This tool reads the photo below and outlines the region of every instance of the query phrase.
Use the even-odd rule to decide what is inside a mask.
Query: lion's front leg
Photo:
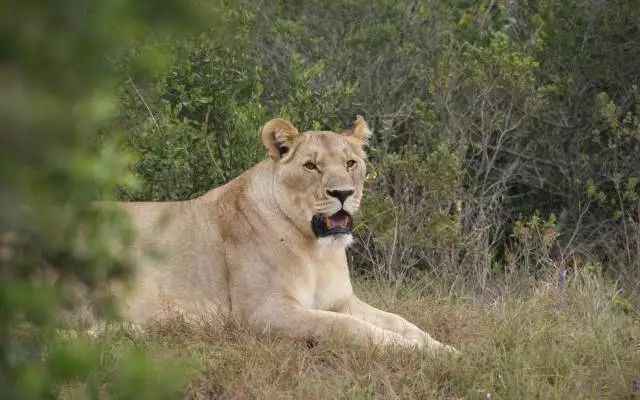
[[[306,309],[292,302],[284,304],[279,302],[278,304],[270,303],[263,306],[247,320],[254,330],[261,332],[269,332],[279,335],[302,339],[313,338],[319,340],[337,334],[345,335],[361,343],[369,343],[382,346],[393,345],[404,347],[412,347],[417,345],[416,341],[409,340],[398,333],[385,329],[349,315],[329,311]]]
[[[339,311],[367,322],[386,330],[398,333],[406,339],[410,341],[417,342],[432,350],[442,350],[456,352],[455,348],[441,343],[434,339],[427,333],[398,315],[380,310],[362,301],[353,294],[351,297]]]

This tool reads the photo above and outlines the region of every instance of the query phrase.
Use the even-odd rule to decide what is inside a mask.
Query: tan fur
[[[167,316],[176,311],[193,315],[204,313],[236,318],[259,332],[269,332],[290,337],[320,339],[338,331],[360,341],[383,345],[426,346],[431,349],[450,349],[399,316],[376,309],[364,303],[354,295],[349,276],[345,249],[351,241],[351,234],[316,238],[311,227],[312,215],[319,213],[331,215],[343,208],[352,215],[359,209],[365,174],[365,154],[363,149],[370,132],[363,118],[358,116],[353,128],[342,135],[331,132],[306,132],[302,134],[288,121],[277,119],[267,123],[260,134],[270,156],[234,180],[191,201],[158,203],[121,203],[122,208],[128,212],[138,233],[135,249],[141,260],[132,291],[123,303],[126,316],[137,323]],[[355,190],[342,204],[338,199],[327,195],[327,190]],[[304,167],[309,161],[317,165],[317,171]],[[160,253],[157,257],[148,256],[149,251]],[[356,161],[351,168],[346,167],[349,160]]]

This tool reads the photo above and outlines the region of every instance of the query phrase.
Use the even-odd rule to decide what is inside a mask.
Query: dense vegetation
[[[363,244],[354,252],[359,268],[374,269],[393,279],[414,269],[464,274],[481,290],[498,275],[518,270],[535,276],[569,261],[623,278],[632,291],[638,291],[639,243],[640,97],[640,7],[630,1],[513,2],[355,1],[255,2],[226,7],[225,26],[169,45],[175,57],[166,75],[149,79],[132,77],[121,86],[126,115],[125,148],[139,154],[134,170],[143,183],[136,191],[122,191],[125,199],[160,200],[193,198],[235,176],[265,156],[257,137],[260,125],[273,116],[285,116],[304,129],[340,129],[349,125],[356,113],[365,115],[373,129],[368,200],[358,229]]]
[[[350,0],[334,1],[282,1],[164,2],[161,9],[123,1],[66,1],[53,8],[24,1],[0,18],[0,115],[3,121],[0,156],[0,398],[82,397],[173,398],[185,391],[193,398],[315,397],[486,398],[541,398],[629,397],[640,392],[640,7],[633,0],[434,1]],[[183,322],[155,327],[145,336],[120,328],[95,340],[60,322],[76,306],[79,283],[105,316],[112,316],[107,289],[113,280],[125,279],[133,266],[125,248],[132,235],[116,214],[91,206],[94,199],[177,200],[193,198],[234,177],[266,156],[257,136],[260,126],[275,115],[287,118],[302,130],[346,128],[358,113],[364,115],[373,130],[365,203],[357,224],[357,243],[349,253],[362,292],[383,307],[403,314],[465,351],[465,358],[433,360],[428,355],[360,349],[355,353],[332,342],[311,350],[249,335],[239,326],[203,332]],[[184,367],[161,374],[150,359],[182,358]]]

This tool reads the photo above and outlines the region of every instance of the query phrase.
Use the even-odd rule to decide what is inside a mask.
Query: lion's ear
[[[359,145],[366,145],[372,133],[363,117],[358,115],[355,120],[351,129],[344,131],[343,134]]]
[[[289,151],[299,133],[297,129],[287,120],[277,118],[271,120],[265,124],[261,131],[261,138],[264,145],[268,151],[269,155],[273,160],[277,160],[281,158]]]

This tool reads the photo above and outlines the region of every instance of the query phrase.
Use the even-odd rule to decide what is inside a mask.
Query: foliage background
[[[363,114],[373,128],[367,201],[359,226],[360,245],[352,253],[357,269],[396,280],[419,270],[472,278],[459,280],[481,291],[505,273],[521,272],[536,277],[550,268],[570,263],[590,266],[624,282],[631,292],[638,292],[639,202],[640,132],[638,93],[640,38],[640,8],[631,1],[544,1],[512,2],[362,1],[244,2],[226,4],[224,18],[228,36],[220,42],[220,27],[182,41],[168,43],[175,57],[167,75],[129,80],[120,87],[126,129],[122,147],[139,155],[133,169],[143,184],[135,190],[122,190],[122,199],[169,200],[193,198],[235,176],[265,156],[256,135],[262,123],[274,116],[286,116],[303,129],[340,129],[349,125],[356,114]],[[545,239],[536,244],[527,243],[535,236]]]
[[[609,300],[613,311],[637,318],[640,300],[640,7],[632,0],[423,1],[401,0],[163,2],[162,7],[113,0],[95,3],[71,0],[54,5],[10,1],[11,12],[0,16],[0,114],[3,120],[0,149],[0,398],[53,398],[68,382],[80,382],[86,397],[173,398],[184,389],[187,366],[162,375],[136,346],[93,341],[62,323],[59,318],[77,306],[78,287],[105,316],[115,316],[109,301],[109,283],[125,279],[133,266],[125,245],[132,237],[126,222],[111,210],[94,207],[92,200],[181,200],[194,198],[229,180],[266,156],[257,136],[261,125],[274,116],[286,117],[302,130],[348,128],[356,114],[363,114],[373,129],[366,197],[356,230],[358,241],[348,254],[355,274],[400,292],[427,279],[447,287],[449,295],[487,304],[509,297],[528,296],[545,285],[582,288]],[[498,336],[509,341],[509,329]]]

